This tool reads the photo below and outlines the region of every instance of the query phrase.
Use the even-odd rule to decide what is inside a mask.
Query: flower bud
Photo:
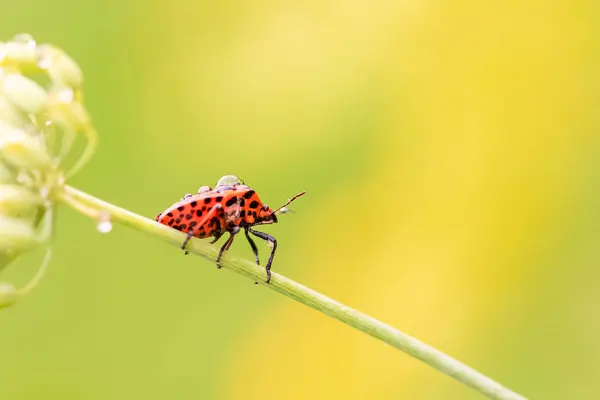
[[[27,134],[22,130],[9,125],[0,121],[0,156],[4,161],[13,166],[18,168],[34,170],[50,170],[52,165],[51,160],[46,148],[39,138]]]
[[[39,242],[36,232],[32,224],[20,219],[0,215],[0,252],[19,252]]]
[[[34,220],[37,220],[37,215],[44,203],[42,196],[34,192],[30,189],[14,184],[12,185],[0,185],[0,214],[7,216],[21,218],[35,217]]]
[[[55,88],[50,93],[48,108],[48,118],[54,122],[64,127],[64,129],[74,132],[87,129],[91,123],[89,116],[82,104],[74,100],[75,94],[71,88]]]
[[[11,283],[0,282],[0,309],[14,305],[20,296],[19,292]]]
[[[19,34],[14,37],[12,41],[5,43],[0,43],[0,67],[27,67],[36,66],[38,59],[35,42],[31,36],[26,34]]]
[[[79,66],[63,51],[51,45],[43,45],[38,48],[39,59],[38,66],[47,72],[51,79],[56,83],[66,86],[77,88],[81,87],[83,80],[83,75]]]
[[[35,82],[19,74],[7,74],[2,78],[4,97],[10,102],[25,113],[33,114],[37,114],[47,102],[48,95],[44,89]]]

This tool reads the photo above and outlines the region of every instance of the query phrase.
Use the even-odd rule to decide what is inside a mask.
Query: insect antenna
[[[306,193],[306,191],[304,191],[294,196],[290,199],[283,205],[278,208],[271,213],[271,216],[280,210],[284,209],[284,208],[295,200],[300,197]],[[289,211],[288,209],[287,211]]]

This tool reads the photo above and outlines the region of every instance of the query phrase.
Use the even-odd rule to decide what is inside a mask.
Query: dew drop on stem
[[[107,213],[103,212],[99,215],[97,223],[97,230],[101,233],[109,233],[112,229],[112,223],[110,219],[110,215]]]

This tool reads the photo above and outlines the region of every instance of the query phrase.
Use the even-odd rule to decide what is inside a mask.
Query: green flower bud
[[[51,79],[56,83],[74,88],[80,88],[83,82],[83,75],[79,66],[65,53],[61,50],[51,45],[43,45],[38,48],[39,60],[38,66],[47,72]]]
[[[0,309],[2,308],[9,307],[15,304],[19,298],[20,294],[18,290],[11,284],[3,282],[0,282]]]
[[[89,116],[87,112],[81,103],[74,101],[75,97],[74,91],[70,88],[55,88],[50,93],[48,108],[48,118],[58,124],[63,126],[67,130],[74,132],[82,130],[88,129],[91,124]]]
[[[0,215],[0,252],[19,252],[39,242],[37,235],[37,233],[31,223],[26,222],[20,219]]]
[[[2,80],[4,96],[5,96],[7,100],[23,111],[30,114],[37,114],[47,102],[48,95],[44,89],[35,82],[19,74],[9,74],[4,76]]]
[[[18,168],[33,170],[50,170],[52,166],[51,160],[46,148],[39,138],[27,134],[22,130],[9,125],[0,121],[0,156],[5,162]]]
[[[41,195],[37,194],[28,188],[12,184],[14,185],[0,185],[0,214],[7,216],[23,218],[32,217],[36,217],[44,204],[44,200]],[[38,219],[37,218],[33,218],[32,222]]]
[[[36,46],[36,43],[30,35],[24,34],[19,34],[14,37],[12,41],[5,43],[0,43],[0,67],[24,67],[37,66],[38,58]]]
[[[26,115],[19,111],[19,109],[11,102],[7,98],[3,96],[0,90],[0,121],[10,124],[14,126],[24,126],[31,123],[29,119],[28,119]],[[1,69],[0,71],[0,83],[2,82]]]

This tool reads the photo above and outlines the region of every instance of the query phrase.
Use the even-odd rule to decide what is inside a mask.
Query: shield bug
[[[235,176],[228,175],[221,178],[214,189],[207,186],[202,186],[195,195],[188,194],[156,217],[156,221],[188,234],[181,247],[184,251],[186,246],[191,237],[204,238],[214,237],[210,244],[217,242],[223,234],[229,233],[229,237],[221,247],[216,260],[217,268],[221,268],[219,262],[224,251],[229,249],[236,235],[243,230],[255,256],[256,263],[260,265],[259,260],[258,249],[250,234],[272,243],[272,248],[269,258],[265,267],[267,275],[266,283],[270,283],[272,262],[277,248],[277,242],[274,237],[266,233],[254,230],[253,226],[278,223],[277,214],[287,212],[286,206],[299,197],[305,194],[304,191],[292,197],[282,206],[274,210],[261,201],[256,192]]]

